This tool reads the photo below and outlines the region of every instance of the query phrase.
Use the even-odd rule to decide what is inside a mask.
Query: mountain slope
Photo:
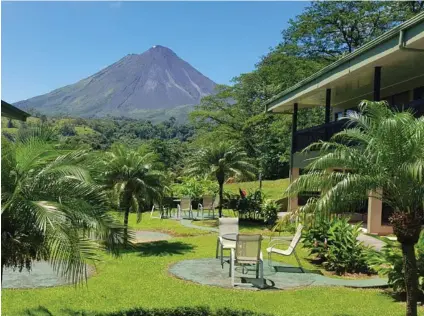
[[[149,111],[162,111],[185,105],[193,105],[198,104],[201,98],[214,92],[215,83],[203,75],[189,64],[177,56],[173,51],[168,48],[159,45],[153,47],[141,54],[131,54],[91,76],[76,83],[55,90],[49,93],[15,103],[17,107],[24,109],[34,108],[43,114],[52,115],[66,114],[87,117],[93,116],[98,117],[109,115],[114,116],[121,116],[142,117]]]

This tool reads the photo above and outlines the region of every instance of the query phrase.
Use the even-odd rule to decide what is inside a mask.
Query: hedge
[[[208,307],[181,307],[173,308],[151,309],[138,308],[125,311],[114,312],[110,313],[90,314],[89,315],[102,316],[272,316],[271,314],[261,313],[245,310],[235,310],[227,308],[220,309],[216,310],[212,310]],[[82,315],[87,315],[83,313]]]

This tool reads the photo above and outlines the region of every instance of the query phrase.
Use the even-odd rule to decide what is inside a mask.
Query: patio
[[[341,286],[353,288],[364,288],[387,287],[387,279],[375,278],[351,280],[328,277],[321,274],[317,271],[307,270],[303,274],[298,267],[278,262],[272,262],[270,268],[266,259],[264,261],[264,276],[266,284],[265,290],[283,290],[308,287],[309,286]],[[219,259],[211,258],[200,258],[202,259],[184,260],[170,266],[169,273],[175,277],[185,280],[204,285],[215,286],[226,288],[232,288],[228,270],[230,265],[224,263],[224,268],[221,267]],[[259,279],[255,279],[255,272],[254,268],[248,268],[247,273],[243,274],[241,269],[236,269],[236,279],[240,278],[242,283],[251,283],[256,286],[251,287],[238,287],[236,288],[251,290],[259,290]]]

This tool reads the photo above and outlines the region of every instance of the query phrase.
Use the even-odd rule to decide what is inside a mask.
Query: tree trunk
[[[223,217],[222,216],[222,211],[223,195],[223,182],[219,182],[219,218]]]
[[[403,266],[404,270],[405,286],[407,297],[407,307],[406,316],[417,316],[418,284],[418,273],[414,246],[419,240],[421,230],[422,214],[423,214],[421,210],[417,210],[414,212],[407,213],[397,211],[392,214],[390,220],[393,225],[393,231],[401,245],[403,257]]]
[[[125,248],[128,242],[128,223],[130,208],[130,206],[128,206],[125,208],[124,219],[124,238]]]
[[[418,284],[418,274],[415,253],[414,244],[410,243],[402,243],[403,262],[405,279],[405,285],[407,297],[407,307],[406,316],[417,316],[417,306]]]

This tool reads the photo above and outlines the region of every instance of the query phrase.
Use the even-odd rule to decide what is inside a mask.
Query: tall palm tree
[[[371,194],[393,208],[394,212],[391,218],[394,232],[401,244],[407,293],[407,315],[417,315],[417,298],[418,278],[414,246],[419,238],[424,210],[424,117],[416,119],[410,111],[400,112],[391,110],[385,102],[364,102],[360,104],[360,113],[354,113],[347,115],[352,128],[347,129],[337,134],[328,142],[321,142],[310,146],[306,151],[320,149],[320,155],[309,166],[309,173],[301,176],[289,186],[287,193],[291,196],[303,191],[322,191],[321,196],[307,204],[304,210],[314,210],[315,212],[340,211],[364,198]],[[326,172],[328,168],[343,168],[350,171],[346,173],[334,172]]]
[[[2,223],[1,232],[1,273],[5,267],[31,270],[33,260],[49,260],[55,270],[76,283],[84,280],[86,275],[86,263],[97,259],[97,249],[108,249],[116,255],[123,241],[123,227],[106,213],[106,196],[102,189],[91,182],[89,172],[80,165],[87,154],[83,151],[59,152],[51,145],[37,138],[31,138],[13,143],[2,138],[1,192],[1,219]]]
[[[138,150],[133,150],[122,144],[114,144],[109,152],[102,154],[103,159],[101,161],[102,175],[107,186],[112,190],[112,194],[119,209],[124,209],[125,240],[128,235],[128,222],[129,214],[131,209],[137,213],[137,221],[141,221],[141,205],[160,200],[166,188],[164,173],[156,168],[157,164],[157,157],[152,153],[145,153],[142,149]]]
[[[201,149],[192,156],[188,164],[187,173],[191,175],[201,175],[215,177],[219,186],[219,217],[222,217],[223,186],[226,179],[231,176],[245,176],[251,178],[255,178],[256,167],[252,164],[252,160],[248,157],[246,153],[235,146],[227,142],[220,142],[216,143],[213,143],[209,146]]]

